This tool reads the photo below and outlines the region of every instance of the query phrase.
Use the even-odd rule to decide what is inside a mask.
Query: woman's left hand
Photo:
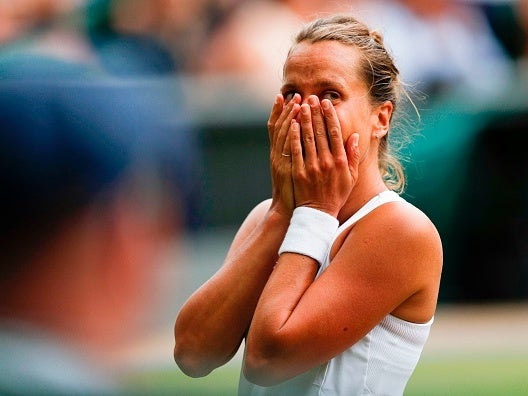
[[[317,96],[313,95],[308,98],[308,103],[302,104],[299,117],[299,121],[293,120],[290,127],[290,138],[292,161],[292,175],[294,187],[295,205],[311,207],[320,210],[337,217],[340,210],[348,198],[358,178],[359,151],[358,147],[359,135],[355,133],[351,135],[346,145],[346,151],[337,114],[331,102],[326,98],[320,103]]]

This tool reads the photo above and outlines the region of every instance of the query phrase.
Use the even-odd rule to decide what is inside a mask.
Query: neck
[[[360,166],[359,178],[350,195],[347,201],[339,213],[338,218],[340,224],[349,218],[367,202],[376,195],[388,189],[384,182],[376,165],[375,169],[373,166],[369,167],[370,171],[365,169],[362,173]]]

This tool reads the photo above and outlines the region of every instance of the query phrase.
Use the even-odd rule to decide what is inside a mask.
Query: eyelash
[[[287,103],[292,99],[296,92],[294,91],[286,91],[288,92],[284,92],[283,95],[285,102]]]
[[[326,98],[333,102],[334,101],[340,99],[340,95],[337,92],[333,91],[327,91],[323,94],[322,99]]]
[[[325,91],[319,96],[321,100],[324,99],[328,99],[332,102],[334,102],[340,99],[340,95],[335,91]],[[297,92],[295,91],[288,91],[283,93],[283,97],[284,97],[286,103],[290,101]]]

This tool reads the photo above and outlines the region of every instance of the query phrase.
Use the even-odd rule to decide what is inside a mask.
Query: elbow
[[[286,374],[286,370],[281,369],[283,363],[277,354],[273,353],[272,347],[266,350],[255,351],[252,347],[246,348],[243,366],[243,374],[248,381],[260,386],[267,387],[276,385],[289,378]]]
[[[211,372],[213,368],[201,359],[193,354],[177,343],[174,348],[174,359],[177,365],[184,374],[190,377],[196,378],[203,377],[207,375]]]
[[[199,338],[195,331],[186,328],[179,323],[181,322],[177,320],[174,329],[174,344],[173,355],[175,363],[184,374],[190,377],[197,378],[206,376],[215,368],[210,365],[210,356],[204,353],[204,349],[202,347],[204,344],[203,340]]]

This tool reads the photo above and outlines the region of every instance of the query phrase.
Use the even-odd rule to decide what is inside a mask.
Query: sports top
[[[250,383],[241,372],[238,392],[239,396],[289,396],[388,395],[402,395],[406,385],[416,366],[428,336],[434,318],[424,324],[408,322],[389,314],[365,336],[349,348],[329,361],[291,379],[271,387],[263,387]],[[379,206],[387,202],[404,201],[398,194],[392,191],[384,191],[371,199],[351,217],[338,227],[334,240],[342,232],[363,217]],[[328,252],[325,262],[320,267],[317,277],[330,265]]]

